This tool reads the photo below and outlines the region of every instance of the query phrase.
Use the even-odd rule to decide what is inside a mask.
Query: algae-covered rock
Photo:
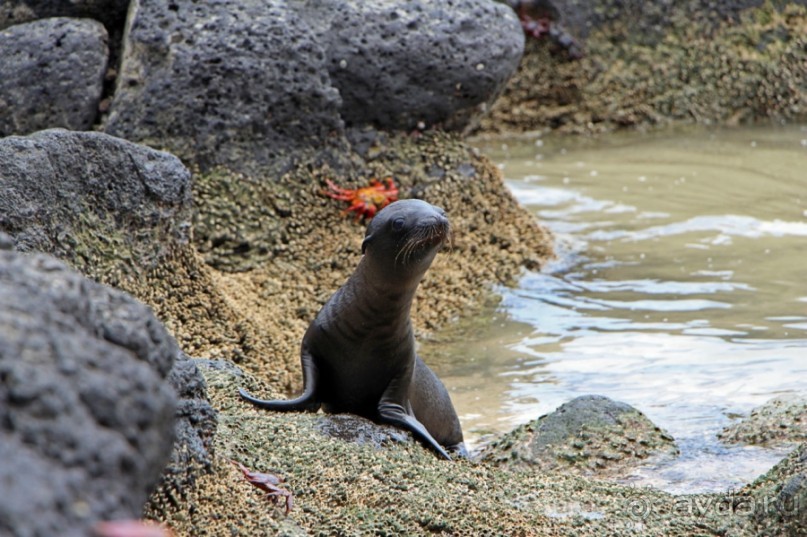
[[[159,264],[163,258],[188,241],[190,216],[190,173],[176,157],[103,134],[91,132],[75,132],[53,129],[22,137],[13,136],[0,139],[0,229],[13,236],[18,250],[48,252],[66,261],[87,275],[114,284]]]
[[[299,345],[305,329],[328,298],[342,285],[360,260],[365,223],[342,213],[348,204],[323,195],[329,178],[345,188],[364,186],[374,177],[393,177],[402,198],[417,197],[445,209],[455,231],[452,250],[440,254],[418,290],[412,310],[413,325],[421,335],[478,306],[487,292],[487,282],[510,283],[518,276],[522,267],[539,268],[551,254],[548,234],[529,213],[522,210],[503,184],[499,169],[453,134],[430,132],[417,137],[402,135],[378,135],[363,155],[353,154],[353,165],[339,171],[316,161],[304,163],[274,181],[220,169],[199,175],[194,185],[194,245],[216,272],[216,286],[249,333],[240,356],[224,354],[202,348],[192,354],[231,359],[251,372],[259,372],[281,391],[293,391],[300,384]]]
[[[807,116],[807,71],[807,7],[802,0],[781,2],[692,0],[688,2],[639,2],[619,0],[559,1],[554,2],[561,12],[561,22],[582,40],[583,58],[575,60],[557,52],[548,40],[528,39],[521,67],[480,127],[487,132],[545,130],[573,133],[606,132],[622,128],[646,128],[676,123],[733,124],[761,121],[804,121]]]
[[[717,435],[724,443],[739,444],[754,444],[772,445],[793,442],[802,442],[807,441],[807,397],[802,394],[791,394],[772,399],[761,406],[751,411],[750,415],[727,427]]]
[[[86,19],[52,18],[14,26],[0,31],[0,133],[0,137],[16,134],[26,134],[43,129],[60,127],[76,130],[89,130],[97,115],[108,57],[107,32],[99,22]]]
[[[747,517],[746,526],[754,535],[767,536],[803,537],[807,526],[807,443],[802,443],[783,460],[767,473],[740,491],[736,503],[736,511]]]
[[[227,362],[200,362],[213,404],[221,412],[213,474],[201,476],[184,503],[178,504],[160,493],[153,496],[146,514],[166,522],[177,535],[270,534],[290,532],[315,534],[474,535],[594,536],[605,535],[661,535],[677,537],[722,534],[741,537],[757,535],[759,529],[750,513],[731,509],[737,494],[673,495],[658,491],[587,479],[567,473],[526,472],[504,466],[463,460],[443,461],[417,442],[356,443],[322,434],[322,414],[265,411],[239,399],[238,386],[259,394],[267,387],[260,380]],[[285,479],[283,487],[294,495],[294,507],[286,517],[283,507],[267,499],[264,493],[247,482],[232,460],[258,472],[268,472]],[[790,474],[771,476],[771,483],[779,486]],[[341,415],[329,417],[349,421],[354,417]]]
[[[137,518],[170,455],[173,439],[175,396],[166,379],[178,350],[175,342],[147,307],[126,294],[88,280],[48,255],[0,251],[0,396],[0,477],[4,497],[0,503],[0,534],[17,536],[48,535],[85,536],[97,520]]]
[[[480,456],[482,461],[509,466],[533,467],[541,471],[569,471],[582,474],[591,474],[621,470],[644,462],[652,456],[673,456],[678,454],[678,450],[670,436],[652,423],[647,417],[631,406],[602,396],[582,396],[560,406],[557,410],[530,423],[517,428],[485,448]]]

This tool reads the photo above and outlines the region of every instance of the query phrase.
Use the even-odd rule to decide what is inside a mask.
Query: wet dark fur
[[[409,313],[417,286],[439,250],[451,241],[451,227],[442,210],[420,200],[404,200],[391,204],[377,214],[368,227],[362,248],[365,255],[346,283],[330,298],[309,327],[303,339],[301,353],[305,387],[302,396],[290,401],[262,401],[240,391],[243,398],[261,407],[274,410],[304,410],[315,411],[321,407],[328,412],[350,412],[381,422],[393,424],[410,431],[421,441],[446,458],[450,458],[445,448],[464,454],[463,438],[458,418],[444,385],[415,352],[415,341]]]

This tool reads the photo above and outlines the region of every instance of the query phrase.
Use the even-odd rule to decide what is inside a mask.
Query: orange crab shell
[[[356,220],[363,218],[369,220],[373,218],[377,212],[398,199],[398,189],[392,178],[388,177],[382,182],[376,179],[371,180],[369,186],[353,189],[345,189],[326,179],[330,191],[322,191],[326,195],[334,199],[351,202],[351,205],[343,211],[343,215],[352,212],[356,213]]]

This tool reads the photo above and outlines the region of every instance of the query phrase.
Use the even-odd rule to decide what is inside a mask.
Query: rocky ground
[[[177,535],[335,534],[692,535],[802,535],[806,501],[804,444],[769,473],[741,491],[725,495],[673,496],[579,476],[607,466],[640,463],[651,455],[675,453],[673,441],[632,408],[594,398],[574,402],[506,437],[490,460],[444,462],[397,430],[356,418],[262,412],[237,399],[239,386],[265,397],[284,397],[300,387],[299,342],[310,320],[358,262],[365,225],[342,212],[346,204],[323,195],[327,178],[347,188],[391,175],[404,197],[417,197],[445,208],[455,229],[453,247],[440,254],[417,293],[412,318],[420,338],[479,308],[494,284],[509,284],[525,269],[539,269],[552,254],[551,235],[507,193],[496,166],[462,139],[480,120],[483,130],[553,128],[570,133],[684,120],[732,121],[800,117],[804,109],[804,8],[799,3],[691,17],[673,8],[638,10],[628,2],[563,3],[561,22],[580,39],[586,55],[578,61],[543,41],[529,42],[522,65],[523,33],[509,7],[486,0],[459,0],[447,3],[330,0],[325,2],[245,1],[155,3],[97,0],[62,3],[9,0],[0,9],[0,171],[0,351],[0,449],[21,444],[31,449],[6,451],[0,471],[9,497],[20,498],[47,480],[36,502],[0,501],[0,532],[15,535],[84,535],[101,519],[139,517],[149,489],[144,515],[167,525]],[[248,483],[235,462],[284,477],[277,505]],[[804,405],[772,418],[800,432]],[[290,513],[285,513],[285,490],[294,497]]]

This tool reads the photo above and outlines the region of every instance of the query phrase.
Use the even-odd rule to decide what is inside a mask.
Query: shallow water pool
[[[765,471],[783,456],[783,450],[723,446],[714,436],[732,420],[779,394],[807,390],[807,127],[785,127],[611,135],[596,140],[527,136],[511,139],[477,140],[476,145],[499,165],[514,196],[556,235],[558,258],[540,273],[526,273],[515,288],[500,288],[501,302],[481,317],[452,328],[420,350],[450,388],[470,444],[478,444],[487,434],[503,432],[548,412],[578,395],[599,394],[632,404],[675,437],[683,453],[675,462],[638,470],[630,479],[674,492],[722,491],[743,485]]]

